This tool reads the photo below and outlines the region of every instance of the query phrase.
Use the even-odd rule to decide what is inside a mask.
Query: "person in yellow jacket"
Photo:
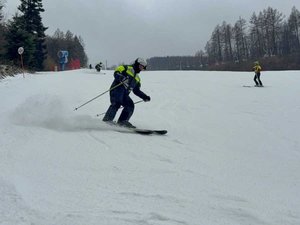
[[[254,65],[253,69],[255,73],[254,79],[255,85],[255,86],[259,87],[263,87],[263,85],[260,79],[261,71],[262,70],[261,66],[260,66],[258,61],[256,61],[255,63],[254,61]]]
[[[112,122],[119,108],[123,105],[123,109],[121,113],[117,122],[120,126],[124,126],[130,128],[136,128],[129,121],[134,111],[134,104],[132,100],[129,95],[130,95],[131,91],[137,96],[142,99],[146,102],[151,100],[150,96],[146,95],[145,93],[140,90],[141,86],[141,81],[139,75],[140,71],[146,70],[147,64],[145,60],[141,58],[137,58],[132,65],[121,65],[115,69],[114,76],[114,80],[111,86],[110,96],[110,100],[111,104],[108,109],[103,119],[103,121],[107,122],[108,124]]]

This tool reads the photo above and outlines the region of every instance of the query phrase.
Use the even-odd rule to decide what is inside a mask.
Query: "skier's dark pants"
[[[262,83],[260,79],[260,72],[259,72],[257,73],[256,73],[254,77],[254,81],[256,84],[257,85],[261,85],[262,87]]]
[[[108,109],[103,119],[103,121],[113,121],[114,118],[119,108],[122,106],[124,107],[119,118],[117,122],[119,122],[128,121],[131,117],[134,111],[134,104],[132,100],[129,96],[129,94],[126,89],[122,86],[120,86],[110,92],[110,98],[111,104]]]

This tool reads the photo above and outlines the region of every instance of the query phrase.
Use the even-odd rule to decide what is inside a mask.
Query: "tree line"
[[[287,18],[277,10],[270,7],[256,14],[255,11],[248,22],[241,17],[232,25],[224,21],[222,24],[218,24],[214,29],[209,40],[206,45],[204,50],[197,51],[194,56],[181,56],[153,57],[149,59],[149,69],[156,70],[247,70],[252,67],[253,61],[260,61],[265,69],[300,69],[300,14],[299,10],[293,7],[290,14]],[[18,7],[19,12],[15,14],[11,20],[4,22],[3,17],[3,12],[4,0],[0,0],[0,64],[9,64],[20,65],[20,57],[17,50],[21,45],[25,49],[23,57],[24,65],[30,70],[53,70],[53,67],[58,64],[58,50],[65,50],[69,52],[69,60],[79,60],[81,65],[85,67],[88,61],[83,40],[80,36],[75,35],[70,31],[64,32],[56,30],[53,36],[45,35],[45,32],[48,28],[43,25],[41,15],[44,11],[42,4],[42,0],[20,0],[21,4]]]
[[[241,17],[232,25],[225,22],[216,26],[213,31],[210,39],[207,43],[204,50],[197,51],[195,56],[155,57],[149,59],[152,70],[169,69],[175,70],[179,68],[185,70],[191,69],[202,70],[246,70],[251,68],[253,61],[259,60],[263,65],[265,69],[300,69],[300,11],[294,7],[292,8],[291,13],[287,19],[277,10],[269,7],[257,14],[253,13],[248,23]]]
[[[48,28],[43,25],[41,15],[45,10],[43,9],[42,0],[20,0],[20,4],[18,7],[18,13],[15,14],[12,19],[5,22],[3,20],[3,13],[4,1],[0,0],[0,64],[6,64],[20,66],[20,56],[18,52],[18,47],[23,47],[25,50],[22,56],[24,65],[29,70],[34,71],[53,70],[55,65],[58,65],[58,51],[63,50],[68,51],[70,60],[79,60],[81,65],[86,67],[88,59],[85,52],[83,39],[79,36],[75,35],[70,31],[64,32],[58,30],[51,36],[45,34],[45,32]]]

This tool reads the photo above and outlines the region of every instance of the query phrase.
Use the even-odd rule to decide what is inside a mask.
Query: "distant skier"
[[[97,64],[96,63],[95,69],[98,71],[96,72],[100,72],[102,67],[102,62],[101,62]]]
[[[113,121],[118,109],[122,106],[124,107],[119,118],[117,122],[119,125],[131,128],[136,128],[129,121],[134,111],[134,103],[129,95],[131,91],[146,102],[151,100],[151,98],[140,90],[141,86],[141,83],[139,75],[140,71],[146,70],[147,64],[145,60],[141,58],[137,58],[132,65],[121,65],[116,68],[114,74],[114,80],[111,86],[110,96],[110,100],[111,104],[108,109],[102,121],[104,121],[109,123]]]
[[[89,63],[89,69],[92,69],[93,68],[91,63],[90,65]]]
[[[255,86],[259,87],[263,87],[263,85],[260,79],[261,71],[262,70],[261,66],[260,66],[258,61],[256,61],[255,63],[254,61],[254,65],[253,69],[255,73],[254,79],[255,85]]]

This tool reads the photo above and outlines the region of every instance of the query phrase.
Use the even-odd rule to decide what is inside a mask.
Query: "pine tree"
[[[11,61],[16,65],[20,65],[20,57],[17,51],[19,47],[24,47],[25,50],[23,55],[24,63],[25,66],[30,69],[32,68],[32,63],[34,60],[35,45],[33,39],[33,35],[24,30],[24,26],[23,22],[25,22],[16,14],[13,18],[13,20],[8,22],[7,27],[7,31],[5,35],[7,42],[5,47],[6,49],[6,59]]]
[[[3,11],[4,3],[1,1],[3,0],[0,0],[0,23],[1,23],[3,18],[3,14],[2,9]]]
[[[34,39],[35,45],[34,61],[32,64],[35,69],[39,70],[43,70],[43,63],[46,57],[46,46],[45,41],[46,35],[45,37],[45,32],[47,28],[43,26],[42,19],[40,14],[45,11],[42,4],[42,0],[21,0],[21,5],[17,8],[23,13],[22,18],[24,19],[25,23],[25,29],[28,33],[32,34]]]
[[[4,35],[5,31],[5,27],[2,20],[3,20],[3,14],[2,9],[3,11],[4,3],[1,1],[3,0],[0,0],[0,61],[1,59],[2,61],[2,56],[4,52],[4,48],[5,40]],[[0,62],[1,65],[1,61]]]

